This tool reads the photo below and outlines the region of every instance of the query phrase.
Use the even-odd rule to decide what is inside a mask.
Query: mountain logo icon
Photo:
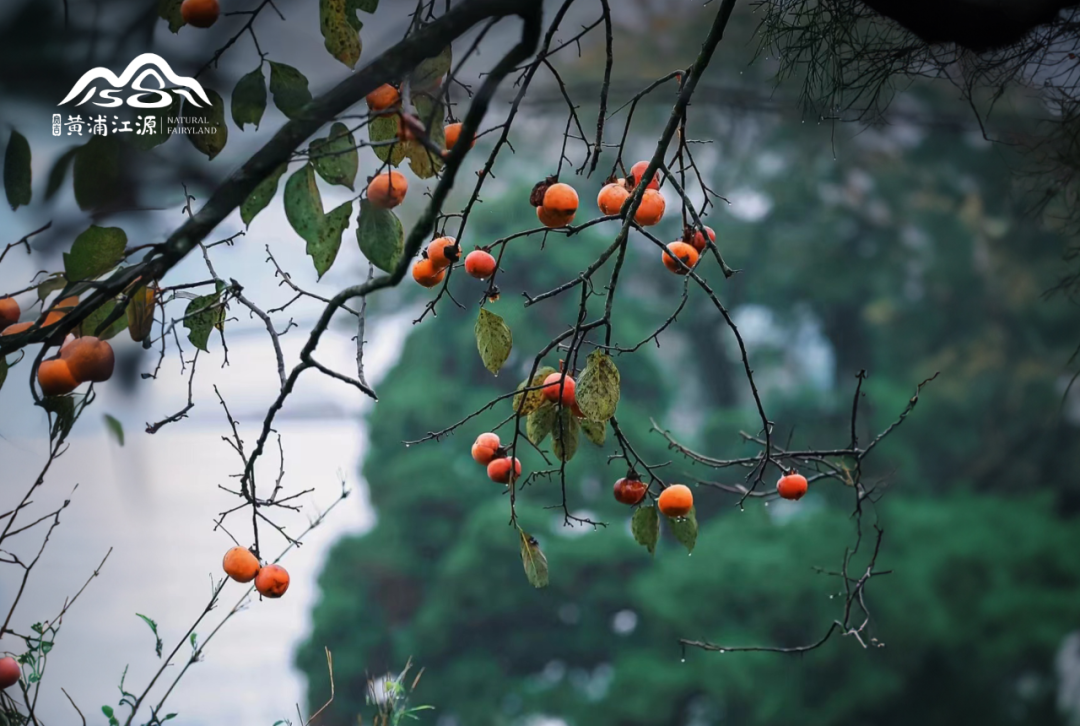
[[[177,75],[165,60],[153,53],[144,53],[133,59],[119,77],[106,68],[98,67],[86,72],[58,105],[64,105],[86,92],[75,105],[80,106],[97,97],[93,104],[100,107],[113,108],[126,105],[136,108],[166,108],[174,102],[171,93],[179,94],[189,103],[197,107],[212,105],[203,87],[196,80]],[[100,90],[91,84],[103,79],[113,87]],[[155,88],[143,85],[152,78],[159,84]],[[131,90],[126,98],[121,96],[124,90]]]

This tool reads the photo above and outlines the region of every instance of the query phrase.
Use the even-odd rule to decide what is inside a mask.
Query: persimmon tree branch
[[[357,103],[378,86],[400,77],[484,20],[514,15],[534,19],[525,26],[539,25],[540,7],[530,0],[465,0],[429,24],[421,27],[385,52],[369,64],[305,106],[298,117],[286,122],[268,142],[220,185],[201,208],[163,242],[152,249],[142,261],[118,271],[100,283],[77,283],[68,290],[69,295],[89,291],[63,319],[46,330],[37,325],[22,333],[0,338],[0,355],[6,355],[28,344],[47,341],[56,342],[102,306],[133,285],[160,279],[194,249],[230,214],[237,209],[255,188],[291,157],[301,144],[327,123]],[[515,53],[515,65],[526,59],[536,47],[534,41],[525,53]]]

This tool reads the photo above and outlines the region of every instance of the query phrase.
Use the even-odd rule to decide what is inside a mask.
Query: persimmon
[[[460,253],[460,247],[457,243],[455,238],[451,237],[440,237],[431,242],[427,249],[427,257],[434,264],[436,268],[441,269],[448,267],[459,259]]]
[[[53,325],[60,320],[73,308],[79,303],[79,296],[71,296],[56,302],[45,316],[43,326]]]
[[[16,659],[9,656],[0,658],[0,689],[5,689],[17,683],[21,677],[21,670]]]
[[[445,127],[444,131],[445,137],[445,148],[448,150],[452,149],[456,144],[460,136],[462,125],[461,123],[451,123]],[[476,140],[474,136],[469,148],[475,147]]]
[[[705,237],[700,230],[694,229],[689,241],[689,242],[699,253],[704,252],[707,246]],[[715,231],[711,228],[705,225],[704,229],[710,241],[715,242],[716,236]]]
[[[61,347],[60,354],[61,359],[66,361],[72,375],[80,382],[92,381],[97,382],[104,382],[111,378],[115,364],[115,356],[111,345],[107,342],[92,336],[85,336],[66,343]]]
[[[14,335],[23,332],[33,326],[33,322],[28,321],[28,322],[17,323],[7,326],[0,334],[1,335]]]
[[[614,485],[614,497],[619,502],[628,505],[635,505],[642,501],[646,494],[648,487],[644,482],[634,478],[627,477],[617,480]]]
[[[21,310],[16,300],[10,297],[0,298],[0,332],[9,326],[17,323],[21,314]]]
[[[665,250],[662,254],[663,262],[667,269],[676,274],[683,275],[687,274],[688,270],[684,269],[678,262],[681,261],[685,264],[687,268],[693,268],[698,261],[699,257],[698,251],[691,245],[684,242],[677,241],[668,244]]]
[[[578,206],[578,194],[570,185],[563,183],[554,183],[547,187],[542,199],[542,204],[537,207],[537,215],[542,224],[551,228],[567,226],[574,219]]]
[[[639,161],[632,166],[631,171],[631,176],[633,180],[633,186],[637,186],[641,183],[642,177],[646,171],[649,165],[649,161]],[[655,172],[652,178],[647,185],[647,189],[659,189],[659,181],[657,172]]]
[[[62,395],[72,392],[80,385],[80,381],[72,374],[67,362],[61,359],[43,360],[38,369],[38,381],[44,395],[48,397]]]
[[[216,22],[220,14],[220,8],[218,0],[183,0],[181,7],[181,14],[185,23],[197,28],[208,28]]]
[[[471,452],[472,458],[478,463],[487,466],[494,459],[501,444],[499,437],[495,434],[490,432],[479,435],[472,446]]]
[[[400,105],[400,93],[396,88],[389,84],[383,84],[367,95],[366,100],[370,111],[375,112],[380,112]]]
[[[602,188],[597,199],[597,203],[600,210],[604,215],[618,215],[625,201],[629,197],[630,193],[623,184],[615,183],[609,183]]]
[[[568,407],[572,407],[576,401],[575,392],[575,380],[568,375],[560,373],[552,373],[545,380],[541,392],[544,398],[550,401],[554,402],[559,400],[561,391],[562,405]]]
[[[513,478],[516,479],[521,475],[522,469],[520,461],[514,457],[512,465],[509,457],[494,458],[487,466],[487,471],[489,478],[496,482],[506,484],[511,482],[511,467],[513,467]]]
[[[693,496],[691,491],[687,486],[680,484],[673,484],[663,490],[658,499],[658,506],[662,514],[673,518],[682,517],[688,514],[693,507]]]
[[[408,183],[406,177],[398,171],[389,171],[377,175],[371,180],[367,189],[368,199],[377,206],[386,209],[391,209],[399,205],[405,198],[408,188]]]
[[[664,197],[660,192],[654,189],[646,189],[635,214],[635,221],[642,226],[652,226],[660,222],[663,216],[665,210],[666,204]]]
[[[790,473],[781,477],[777,483],[777,491],[782,498],[790,500],[799,500],[805,495],[808,489],[808,482],[805,477],[794,472]]]
[[[471,276],[478,279],[485,279],[491,277],[495,272],[497,265],[496,258],[486,251],[482,250],[475,250],[466,256],[465,261],[465,271]]]
[[[424,287],[429,288],[436,286],[445,278],[445,268],[438,268],[430,259],[424,258],[417,261],[413,266],[412,273],[414,280]]]
[[[260,569],[254,579],[256,590],[264,597],[277,599],[284,595],[289,586],[290,580],[288,573],[284,568],[276,564],[271,564]]]
[[[223,569],[230,578],[241,583],[246,583],[255,579],[260,570],[260,563],[253,553],[244,547],[237,546],[228,550],[223,559]]]

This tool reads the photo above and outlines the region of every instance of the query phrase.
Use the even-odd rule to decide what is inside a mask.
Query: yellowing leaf
[[[481,308],[475,327],[475,335],[480,355],[485,367],[491,372],[496,375],[509,356],[512,348],[512,335],[511,331],[503,319],[485,308]]]
[[[537,541],[534,537],[519,529],[521,555],[524,568],[528,581],[537,589],[548,586],[549,578],[548,562]]]
[[[538,388],[527,393],[522,393],[523,389],[540,387],[549,375],[556,372],[554,368],[547,366],[541,366],[530,381],[524,381],[516,388],[519,392],[514,396],[512,403],[514,412],[520,411],[521,415],[529,415],[542,406],[545,400],[542,393]]]
[[[362,47],[358,31],[349,21],[349,13],[347,9],[346,0],[320,0],[319,6],[321,31],[324,38],[324,44],[328,52],[351,69],[354,68],[360,56]],[[355,8],[351,13],[355,23]]]
[[[598,348],[588,356],[586,367],[577,381],[576,396],[578,405],[585,417],[593,421],[606,421],[613,417],[616,411],[620,396],[620,374],[610,356]]]

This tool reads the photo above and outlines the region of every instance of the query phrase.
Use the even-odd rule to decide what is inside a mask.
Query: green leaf
[[[121,228],[92,226],[75,239],[70,252],[63,254],[65,271],[67,280],[74,282],[96,278],[116,267],[123,258],[127,242],[127,235]]]
[[[519,529],[521,555],[524,568],[528,581],[536,588],[547,587],[549,580],[548,562],[537,541],[534,537]]]
[[[108,414],[104,414],[104,417],[107,427],[117,440],[118,444],[122,447],[124,446],[124,433],[122,425],[120,421],[114,417]]]
[[[141,109],[136,122],[136,132],[127,136],[127,140],[138,150],[147,151],[169,140],[172,136],[177,124],[176,120],[181,114],[181,98],[176,94],[170,94],[173,98],[172,104],[166,108],[156,109]]]
[[[324,217],[319,229],[318,241],[314,244],[309,242],[307,246],[307,253],[312,257],[319,279],[329,270],[335,260],[341,245],[343,233],[348,226],[352,211],[352,201],[348,201],[333,210]]]
[[[656,506],[644,506],[637,509],[634,513],[631,520],[631,530],[635,541],[646,547],[650,554],[654,554],[659,535],[659,514]]]
[[[444,117],[445,113],[442,103],[427,94],[413,94],[412,101],[418,116],[425,126],[430,140],[440,148],[445,147]],[[443,166],[443,158],[416,140],[406,143],[406,153],[410,161],[410,168],[421,179],[432,178]]]
[[[668,523],[673,534],[678,541],[685,546],[688,552],[692,552],[696,543],[698,531],[698,524],[696,518],[696,508],[691,508],[690,512],[684,517],[678,518],[672,518],[668,517]]]
[[[356,12],[374,13],[377,9],[380,0],[346,0],[346,19],[350,25],[358,32],[363,28],[363,22],[356,16]]]
[[[384,272],[392,272],[399,263],[404,251],[404,235],[401,223],[393,212],[373,205],[369,200],[365,199],[361,201],[356,235],[360,250],[371,263]]]
[[[563,407],[552,429],[552,442],[554,455],[561,461],[566,462],[571,460],[577,451],[580,435],[580,425],[579,421],[570,408]]]
[[[76,419],[74,399],[69,395],[67,396],[55,396],[47,397],[37,404],[53,416],[53,421],[49,439],[54,442],[67,436],[73,426]]]
[[[290,119],[298,118],[301,110],[313,98],[308,88],[308,80],[300,71],[291,66],[270,61],[271,73],[269,88],[278,109]]]
[[[198,349],[208,352],[207,344],[212,330],[217,326],[220,330],[223,325],[225,317],[224,305],[216,307],[220,300],[220,288],[224,286],[219,282],[219,290],[214,293],[192,299],[186,308],[185,312],[184,327],[189,330],[188,339]]]
[[[390,114],[372,119],[368,126],[369,139],[374,144],[378,144],[371,147],[377,157],[383,162],[396,167],[403,161],[407,154],[409,144],[397,142],[398,134],[398,114]],[[396,141],[392,144],[380,144],[387,141]]]
[[[75,158],[80,147],[73,147],[62,154],[54,163],[51,169],[48,177],[45,195],[45,200],[50,200],[62,186],[67,173],[67,169]]]
[[[552,402],[547,402],[528,414],[526,420],[526,435],[529,441],[537,446],[551,433],[557,419],[557,408]]]
[[[103,714],[106,715],[109,720],[109,726],[119,726],[119,720],[114,716],[114,711],[111,707],[107,705],[103,705],[101,708]]]
[[[112,319],[118,304],[113,301],[100,306],[88,315],[79,325],[80,335],[97,337],[103,340],[109,340],[127,328],[129,324],[127,311],[123,310],[116,319]],[[111,320],[105,328],[101,326]]]
[[[577,381],[576,396],[579,407],[586,418],[595,421],[606,421],[614,416],[620,397],[620,374],[610,356],[598,348],[588,356],[586,367]]]
[[[410,76],[410,81],[413,92],[420,91],[429,91],[438,87],[443,76],[447,74],[451,68],[452,62],[452,48],[448,45],[441,50],[437,55],[426,59],[418,64]]]
[[[31,150],[27,139],[16,130],[12,130],[11,136],[5,154],[3,175],[5,190],[8,202],[13,210],[30,203],[32,195]]]
[[[228,128],[225,118],[225,108],[223,98],[211,88],[205,88],[206,92],[211,101],[211,107],[195,107],[185,102],[181,114],[183,125],[188,128],[185,135],[195,148],[212,160],[224,149],[228,138]]]
[[[147,616],[137,613],[135,614],[148,624],[156,639],[155,648],[156,653],[159,658],[162,656],[163,643],[158,633],[156,622]]]
[[[520,392],[527,388],[535,388],[542,385],[548,376],[558,371],[549,366],[541,366],[531,380],[523,381],[517,388],[518,393],[513,397],[512,404],[514,412],[520,411],[522,415],[530,415],[544,404],[545,400],[542,393],[539,389],[524,393]]]
[[[309,153],[317,173],[328,183],[344,186],[353,191],[359,162],[355,139],[345,124],[339,122],[332,125],[329,135],[326,139],[318,139],[310,143]]]
[[[606,422],[592,421],[584,419],[580,422],[583,431],[588,439],[595,445],[599,447],[604,445],[606,438]]]
[[[42,302],[52,293],[58,290],[62,290],[67,284],[67,280],[62,273],[54,273],[37,285],[37,296]]]
[[[100,207],[113,199],[118,194],[120,173],[119,146],[115,136],[95,136],[79,149],[75,157],[73,173],[75,198],[81,210],[90,210]]]
[[[257,130],[267,104],[267,96],[266,81],[261,64],[258,68],[240,78],[234,89],[231,100],[231,111],[234,122],[242,131],[245,124],[253,124]]]
[[[485,308],[481,308],[475,327],[475,335],[480,355],[485,367],[496,376],[512,350],[512,332],[501,317],[491,312]]]
[[[328,52],[351,69],[355,68],[361,54],[362,46],[358,33],[359,29],[353,26],[357,21],[354,8],[352,14],[352,24],[349,20],[349,9],[345,0],[320,0],[319,7],[321,32],[324,38],[324,44]]]
[[[240,209],[242,221],[248,226],[258,213],[265,209],[276,194],[279,179],[286,172],[288,164],[284,163],[275,170],[259,184],[249,195],[242,204]]]
[[[284,193],[284,207],[287,219],[295,231],[310,244],[317,241],[319,228],[323,215],[321,196],[315,180],[314,168],[311,164],[307,164],[292,174],[286,183]]]
[[[2,388],[7,376],[9,367],[6,360],[6,356],[0,355],[0,388]]]
[[[181,9],[182,0],[159,0],[158,7],[158,16],[168,22],[170,31],[175,34],[186,24],[181,13]]]

